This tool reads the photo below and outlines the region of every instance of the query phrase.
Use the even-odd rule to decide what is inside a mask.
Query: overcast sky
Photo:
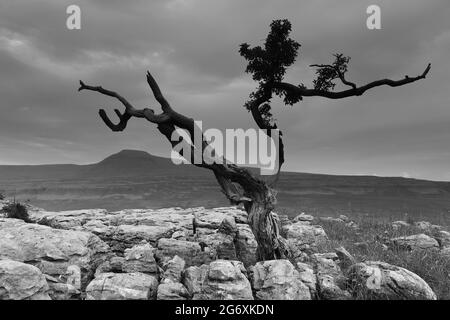
[[[329,63],[333,52],[341,52],[352,57],[348,78],[360,85],[379,78],[401,79],[406,75],[415,76],[423,72],[429,61],[434,65],[427,79],[399,88],[379,87],[362,96],[335,101],[322,98],[308,98],[292,107],[284,107],[278,99],[273,104],[279,126],[284,132],[287,158],[285,170],[339,174],[366,174],[402,176],[442,180],[450,180],[450,8],[449,0],[344,0],[276,0],[137,0],[133,1],[101,0],[80,1],[42,0],[38,1],[0,0],[0,164],[92,163],[123,149],[141,149],[157,155],[169,156],[169,145],[154,126],[141,119],[133,119],[124,133],[112,133],[97,116],[97,109],[104,106],[113,117],[113,107],[122,107],[116,100],[91,92],[77,92],[79,79],[120,92],[137,107],[158,107],[145,81],[145,70],[151,71],[175,109],[203,122],[203,127],[226,128],[247,128],[255,126],[251,117],[242,106],[256,85],[244,71],[245,62],[238,53],[239,43],[261,44],[273,19],[288,18],[293,24],[292,37],[302,44],[296,64],[289,70],[287,79],[295,84],[302,82],[310,86],[315,74],[308,66],[313,63]],[[382,30],[368,30],[366,26],[366,9],[371,3],[381,6]],[[75,3],[81,7],[81,30],[67,30],[66,25],[66,7]]]

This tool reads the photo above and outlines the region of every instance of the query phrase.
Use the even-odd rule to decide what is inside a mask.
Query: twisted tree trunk
[[[257,254],[258,260],[267,260],[287,258],[289,257],[290,253],[285,239],[281,237],[279,230],[279,225],[272,211],[274,207],[273,196],[270,194],[260,193],[254,198],[256,198],[246,209],[248,214],[249,224],[257,240],[258,244]]]
[[[255,236],[258,246],[257,252],[259,260],[266,260],[286,257],[288,253],[284,239],[280,236],[278,226],[272,212],[276,200],[274,192],[266,182],[254,175],[248,170],[229,163],[224,159],[218,162],[212,163],[194,161],[195,154],[199,152],[203,153],[208,144],[203,136],[201,149],[192,144],[189,145],[190,151],[190,158],[180,150],[179,154],[196,166],[212,170],[222,191],[232,204],[238,205],[242,203],[247,211],[249,224]],[[114,124],[103,109],[99,110],[99,115],[107,126],[113,131],[123,131],[132,117],[143,118],[157,125],[159,131],[174,148],[180,142],[172,140],[172,136],[177,128],[185,129],[191,136],[191,141],[194,141],[194,133],[196,126],[194,120],[174,111],[162,94],[156,82],[148,71],[147,80],[156,100],[160,103],[163,113],[155,114],[154,110],[148,108],[142,109],[136,109],[123,97],[117,93],[98,86],[89,86],[80,81],[79,91],[84,90],[95,91],[118,99],[125,107],[125,112],[115,111],[119,118],[119,124]],[[262,103],[263,100],[255,102],[255,109],[258,103]]]

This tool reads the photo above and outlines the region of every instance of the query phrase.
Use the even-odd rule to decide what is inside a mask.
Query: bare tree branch
[[[84,81],[79,80],[80,86],[78,90],[78,91],[85,90],[87,90],[96,91],[105,95],[110,96],[116,98],[128,109],[130,108],[133,109],[132,105],[124,98],[116,92],[108,90],[105,89],[100,86],[93,86],[85,85]]]
[[[157,83],[149,71],[147,71],[146,77],[149,85],[153,93],[155,98],[160,104],[164,112],[168,112],[172,111],[170,105],[163,95]]]
[[[396,87],[401,86],[418,81],[418,80],[425,79],[431,68],[431,64],[430,63],[421,75],[414,77],[405,76],[405,78],[400,80],[383,79],[371,82],[363,86],[354,88],[347,90],[337,92],[320,90],[312,89],[308,89],[304,87],[294,85],[289,83],[281,82],[276,82],[272,84],[273,88],[280,89],[284,91],[289,92],[292,94],[295,94],[301,97],[311,97],[316,96],[323,97],[331,99],[340,99],[349,97],[354,96],[360,96],[370,89],[377,87],[387,85],[385,86]]]
[[[155,123],[162,123],[166,122],[170,120],[170,115],[163,113],[156,115],[153,110],[149,108],[141,109],[136,109],[123,97],[117,93],[113,91],[105,89],[100,86],[93,86],[87,85],[82,81],[80,79],[80,86],[78,91],[86,90],[95,91],[108,96],[113,97],[119,100],[125,107],[124,113],[121,113],[118,109],[114,109],[119,119],[119,124],[114,124],[107,115],[104,109],[99,109],[99,114],[101,118],[104,122],[111,130],[116,132],[123,131],[126,127],[129,119],[133,117],[140,118],[145,118],[149,121]]]
[[[80,81],[80,87],[77,91],[88,90],[98,92],[102,94],[116,98],[124,104],[125,108],[124,114],[117,109],[114,110],[120,120],[118,124],[114,124],[109,118],[103,109],[99,109],[99,115],[107,126],[113,131],[123,131],[126,127],[127,123],[132,117],[143,118],[158,125],[157,127],[161,134],[164,135],[173,148],[180,142],[172,140],[173,133],[175,132],[177,127],[185,130],[191,135],[191,141],[194,141],[195,130],[200,130],[195,123],[194,119],[185,116],[173,110],[163,95],[157,83],[151,74],[147,70],[147,81],[151,88],[156,100],[160,103],[163,110],[162,114],[155,114],[153,110],[148,108],[142,109],[136,109],[123,97],[116,92],[105,89],[100,86],[90,86]],[[264,186],[264,182],[253,176],[248,170],[229,163],[224,158],[218,163],[208,164],[201,156],[201,161],[196,161],[195,154],[200,152],[203,156],[203,152],[208,145],[206,140],[202,133],[202,142],[201,149],[197,149],[195,145],[189,144],[190,156],[184,155],[182,150],[178,153],[193,165],[204,168],[209,169],[213,171],[223,191],[229,200],[236,204],[245,201],[249,201],[248,197],[244,196],[245,191],[240,190],[232,183],[237,183],[242,186],[243,190],[260,190]]]

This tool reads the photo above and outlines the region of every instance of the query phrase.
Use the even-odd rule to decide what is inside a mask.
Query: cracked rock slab
[[[136,272],[134,273],[104,273],[99,275],[90,283],[86,289],[86,300],[146,300],[155,299],[157,291],[158,282],[154,276]]]

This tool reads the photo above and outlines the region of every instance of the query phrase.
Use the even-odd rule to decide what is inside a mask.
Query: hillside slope
[[[0,188],[9,196],[13,196],[22,201],[29,200],[35,205],[54,210],[102,207],[113,210],[128,208],[147,207],[155,208],[171,206],[185,207],[196,206],[214,207],[228,204],[219,189],[211,172],[191,165],[174,165],[170,159],[152,155],[142,151],[124,150],[97,163],[86,165],[72,165],[0,166]],[[344,176],[302,173],[282,172],[278,185],[278,206],[289,211],[306,211],[333,215],[343,211],[363,214],[402,215],[406,213],[417,215],[447,215],[450,210],[450,182],[438,182],[395,177],[355,176]]]

